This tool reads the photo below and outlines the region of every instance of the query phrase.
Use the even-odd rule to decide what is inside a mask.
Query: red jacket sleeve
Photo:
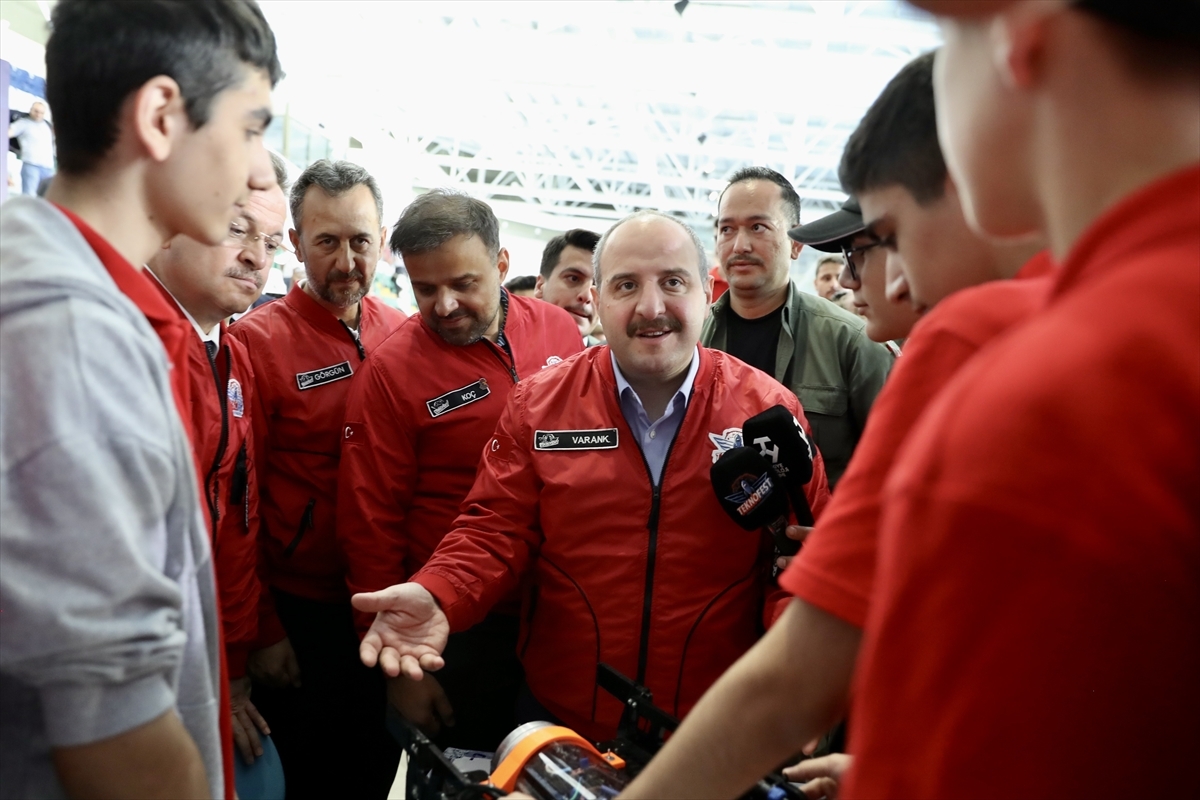
[[[513,390],[493,436],[485,446],[477,478],[452,529],[413,580],[428,589],[439,602],[454,631],[465,630],[483,619],[493,606],[515,590],[540,548],[544,536],[540,527],[539,498],[543,484],[532,463],[532,433],[524,419],[525,391],[528,384],[522,382]]]
[[[417,474],[417,460],[411,426],[391,390],[379,361],[368,359],[363,371],[353,383],[347,400],[338,483],[338,516],[336,534],[347,561],[346,583],[351,593],[377,591],[406,580],[404,564],[407,551],[404,523],[405,515],[412,501]],[[374,615],[355,612],[355,624],[361,636],[369,627]]]

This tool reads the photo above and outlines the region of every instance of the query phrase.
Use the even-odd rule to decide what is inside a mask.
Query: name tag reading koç
[[[539,451],[613,449],[618,448],[618,431],[614,428],[583,430],[534,431],[534,449]]]
[[[491,393],[486,380],[481,379],[467,386],[452,391],[427,401],[426,405],[431,417],[436,418],[451,411],[482,399]]]

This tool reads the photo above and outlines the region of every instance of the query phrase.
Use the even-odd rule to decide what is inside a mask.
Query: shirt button
[[[653,440],[654,439],[656,435],[656,431],[652,428],[649,432],[649,438]]]

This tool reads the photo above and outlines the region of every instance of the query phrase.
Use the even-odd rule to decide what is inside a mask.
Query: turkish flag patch
[[[365,423],[359,422],[347,422],[344,427],[342,445],[360,444],[366,442],[366,428]]]

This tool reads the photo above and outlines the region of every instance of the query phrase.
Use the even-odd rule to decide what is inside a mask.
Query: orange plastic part
[[[609,765],[615,769],[623,769],[626,765],[625,760],[615,753],[611,751],[608,751],[601,756]]]
[[[507,792],[515,791],[518,776],[530,759],[546,746],[554,742],[565,741],[578,745],[593,754],[599,759],[606,760],[588,741],[571,729],[560,726],[551,726],[534,730],[520,741],[498,766],[489,779],[492,784]]]

